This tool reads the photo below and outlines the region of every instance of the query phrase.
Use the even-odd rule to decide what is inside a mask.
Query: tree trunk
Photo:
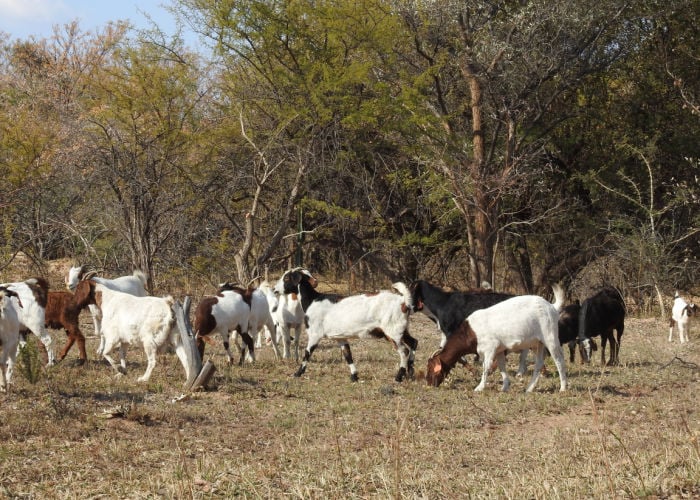
[[[478,287],[485,280],[493,284],[493,254],[495,242],[494,219],[496,212],[496,202],[490,198],[486,180],[485,150],[482,114],[482,89],[475,70],[468,61],[461,65],[463,75],[467,81],[471,96],[472,151],[473,155],[472,159],[467,166],[473,185],[472,201],[474,206],[473,215],[473,220],[467,220],[467,224],[473,229],[473,239],[470,243],[470,251],[471,275],[473,286]]]

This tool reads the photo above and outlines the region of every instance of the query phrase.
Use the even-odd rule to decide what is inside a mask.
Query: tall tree
[[[197,200],[190,177],[202,159],[196,155],[196,144],[205,135],[203,106],[206,94],[201,79],[197,56],[184,50],[177,38],[170,43],[156,43],[152,38],[126,39],[116,47],[111,57],[92,78],[86,114],[85,132],[93,145],[95,175],[109,187],[111,196],[102,200],[93,200],[105,210],[104,215],[120,231],[119,238],[127,243],[132,264],[146,272],[153,279],[154,261],[172,239],[180,235],[180,216]]]
[[[414,37],[415,62],[421,69],[417,82],[423,82],[428,104],[434,115],[434,124],[425,125],[425,142],[435,153],[436,165],[449,184],[455,203],[464,218],[469,245],[471,279],[474,284],[494,279],[494,254],[500,229],[515,220],[508,214],[520,215],[526,208],[523,186],[533,185],[544,158],[543,142],[565,117],[551,114],[557,101],[576,90],[585,76],[604,70],[630,47],[624,41],[626,4],[622,2],[609,2],[603,5],[577,1],[479,2],[457,3],[439,0],[428,5],[421,2],[401,2],[401,11]]]

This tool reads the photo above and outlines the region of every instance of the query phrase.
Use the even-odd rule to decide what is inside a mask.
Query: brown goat
[[[64,328],[67,334],[67,341],[58,356],[58,361],[62,361],[73,345],[76,341],[79,349],[79,365],[84,364],[87,359],[85,347],[85,338],[79,327],[79,313],[90,304],[95,304],[94,288],[89,281],[81,281],[76,289],[75,295],[67,291],[49,291],[46,307],[45,322],[46,327],[57,329]]]
[[[431,356],[428,361],[426,377],[428,385],[436,387],[440,385],[444,380],[458,361],[466,354],[476,354],[477,340],[476,335],[469,325],[468,321],[464,320],[461,324],[448,338],[443,348]]]

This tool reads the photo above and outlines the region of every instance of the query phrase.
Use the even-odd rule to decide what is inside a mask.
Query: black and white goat
[[[20,322],[20,330],[29,330],[37,336],[47,351],[48,361],[48,366],[55,365],[55,357],[52,345],[52,339],[47,330],[45,324],[46,307],[48,299],[49,284],[44,278],[31,278],[21,282],[0,284],[0,287],[11,290],[17,294],[17,297],[12,297],[10,301],[15,309]]]
[[[584,300],[579,313],[578,336],[577,340],[582,346],[582,356],[585,362],[590,362],[594,345],[591,338],[597,336],[601,336],[601,364],[605,364],[605,354],[606,342],[610,342],[610,355],[607,365],[617,365],[619,361],[619,353],[621,338],[624,332],[624,322],[626,311],[624,301],[620,292],[614,287],[606,286],[590,297]],[[612,333],[616,331],[617,337]]]
[[[413,376],[413,366],[417,341],[408,332],[409,315],[412,310],[411,294],[404,283],[398,282],[392,285],[400,294],[387,291],[382,291],[372,295],[364,294],[341,298],[336,295],[318,293],[315,289],[317,281],[307,269],[297,268],[286,272],[282,278],[284,294],[299,293],[306,317],[308,342],[301,365],[294,376],[300,376],[304,373],[311,356],[321,339],[328,338],[337,341],[350,369],[352,382],[358,380],[357,370],[354,364],[348,340],[354,338],[385,338],[393,344],[400,357],[400,366],[394,380],[400,382],[407,376]]]
[[[562,287],[555,287],[555,305],[541,297],[532,295],[516,296],[487,308],[475,311],[467,319],[448,339],[443,349],[432,355],[428,361],[426,379],[429,385],[439,386],[461,356],[478,353],[483,360],[483,369],[481,381],[474,391],[482,391],[485,387],[489,371],[495,357],[502,376],[502,391],[507,391],[510,385],[505,365],[505,351],[535,350],[536,361],[531,380],[527,387],[527,392],[532,392],[538,380],[544,363],[545,348],[552,354],[560,379],[560,391],[567,389],[566,365],[558,336],[558,323],[559,313],[565,300]]]
[[[108,289],[134,295],[132,296],[143,297],[148,295],[145,286],[147,282],[147,277],[141,270],[135,270],[133,274],[110,279],[96,276],[96,271],[89,271],[87,266],[71,266],[65,279],[66,287],[71,291],[75,291],[79,282],[88,279],[103,286]],[[104,348],[104,339],[101,333],[101,327],[102,315],[98,306],[94,304],[90,304],[89,310],[93,320],[95,334],[100,340],[98,348],[96,352],[98,356],[102,356]]]
[[[688,342],[688,336],[690,329],[690,324],[693,319],[698,313],[698,306],[693,303],[689,303],[681,297],[677,291],[676,292],[674,298],[670,323],[669,335],[668,342],[672,341],[674,326],[677,326],[680,343],[684,343]]]
[[[512,294],[494,292],[489,288],[474,289],[466,291],[458,291],[448,292],[423,280],[417,280],[410,284],[408,288],[411,292],[414,311],[420,311],[437,324],[442,336],[440,347],[444,346],[448,336],[459,328],[468,316],[475,311],[488,307],[513,297]]]
[[[12,303],[11,298],[20,301],[17,293],[5,287],[0,287],[0,347],[2,347],[2,354],[0,354],[0,392],[8,392],[18,348],[20,322],[15,307]]]

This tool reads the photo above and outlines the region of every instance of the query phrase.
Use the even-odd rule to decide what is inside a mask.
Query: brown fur
[[[460,358],[467,354],[476,354],[477,340],[476,335],[466,320],[449,337],[442,350],[428,360],[426,378],[428,385],[436,387],[440,385],[444,380]]]
[[[81,311],[90,304],[94,304],[94,283],[83,281],[76,290],[76,294],[66,291],[49,291],[47,295],[47,304],[45,308],[45,325],[50,328],[57,329],[63,328],[67,335],[67,340],[58,357],[59,362],[64,359],[74,343],[77,343],[79,350],[79,360],[82,365],[87,359],[85,344],[85,338],[79,327],[79,316]]]
[[[38,305],[46,309],[47,303],[47,298],[49,289],[49,285],[47,281],[43,278],[39,277],[31,278],[37,282],[32,284],[30,280],[25,281],[31,290]]]

